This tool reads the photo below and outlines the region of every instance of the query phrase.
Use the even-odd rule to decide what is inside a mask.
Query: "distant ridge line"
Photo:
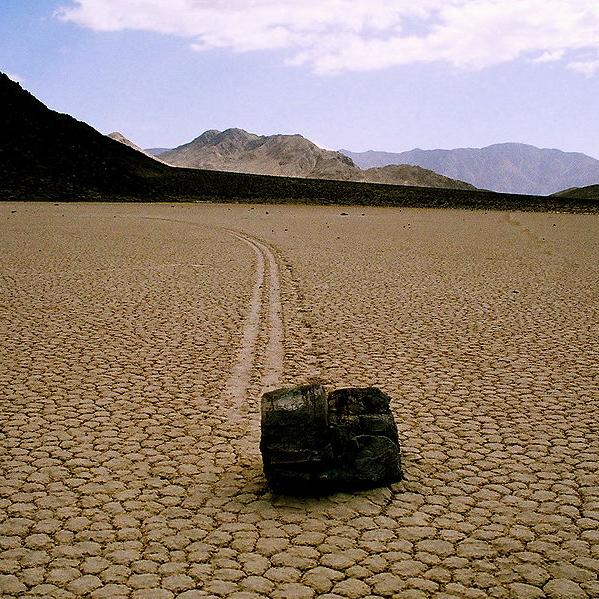
[[[409,151],[397,153],[371,150],[363,152],[354,152],[344,149],[339,151],[352,159],[360,168],[369,168],[391,164],[409,164],[429,169],[451,178],[466,181],[478,188],[507,193],[547,195],[569,188],[599,184],[599,160],[579,152],[565,152],[557,149],[539,148],[529,144],[505,142],[487,146],[483,148],[467,148],[424,150],[417,148]]]

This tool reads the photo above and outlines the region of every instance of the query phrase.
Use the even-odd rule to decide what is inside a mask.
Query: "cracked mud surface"
[[[205,205],[1,204],[0,212],[0,597],[129,597],[134,599],[371,597],[422,598],[472,597],[573,599],[599,597],[599,217],[592,215],[497,213],[428,210]],[[301,383],[315,377],[332,386],[377,385],[391,396],[402,444],[405,481],[390,487],[311,500],[270,495],[264,483],[259,452],[259,396],[265,385]],[[248,371],[231,393],[231,377],[242,361]]]

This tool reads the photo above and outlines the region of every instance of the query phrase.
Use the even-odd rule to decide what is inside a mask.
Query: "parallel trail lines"
[[[256,274],[249,307],[244,326],[241,345],[236,362],[233,367],[226,386],[226,392],[228,396],[234,403],[236,408],[239,409],[249,387],[255,355],[256,343],[260,329],[260,325],[262,306],[262,292],[265,276],[265,261],[262,251],[252,242],[238,234],[231,233],[237,238],[247,243],[255,253],[257,261]]]
[[[256,347],[263,321],[266,328],[268,339],[265,349],[264,365],[262,363],[261,393],[276,387],[282,379],[284,350],[283,345],[284,332],[280,291],[280,280],[279,269],[274,252],[262,241],[245,233],[231,229],[224,229],[227,233],[248,245],[256,255],[257,263],[255,277],[250,302],[244,324],[241,344],[234,364],[225,386],[225,397],[232,406],[235,413],[239,414],[243,405],[247,400],[254,369],[260,367],[256,362]],[[148,216],[142,216],[143,219],[164,221],[193,226],[202,226],[201,224],[180,219]],[[263,292],[266,282],[268,286],[268,307],[265,316]]]
[[[274,388],[280,383],[283,369],[283,331],[282,308],[280,296],[280,280],[278,266],[274,253],[266,244],[244,233],[227,229],[228,233],[250,246],[256,255],[257,261],[256,277],[242,336],[242,342],[235,365],[232,370],[226,387],[228,395],[238,412],[247,399],[252,373],[256,366],[256,343],[261,327],[261,321],[265,322],[268,338],[265,353],[261,383],[261,392]],[[263,289],[265,281],[268,281],[268,308],[264,311]]]
[[[279,385],[283,369],[283,332],[282,309],[280,294],[280,281],[278,267],[275,256],[269,247],[255,240],[255,244],[262,250],[264,256],[268,259],[269,271],[268,331],[268,338],[262,383],[263,392]]]

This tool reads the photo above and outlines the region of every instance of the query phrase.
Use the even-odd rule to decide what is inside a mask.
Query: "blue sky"
[[[118,130],[143,147],[172,147],[190,140],[209,128],[240,127],[259,134],[300,133],[326,148],[399,151],[415,148],[479,147],[508,140],[581,152],[599,158],[599,1],[591,0],[301,0],[2,0],[0,7],[0,67],[50,107],[85,121],[105,133]]]

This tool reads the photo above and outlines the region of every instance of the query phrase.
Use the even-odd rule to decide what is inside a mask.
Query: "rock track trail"
[[[242,341],[238,356],[227,383],[227,394],[232,401],[236,412],[240,413],[248,399],[252,370],[257,369],[261,372],[261,393],[274,388],[281,382],[284,352],[283,345],[283,327],[279,269],[274,253],[265,243],[244,233],[228,230],[231,235],[249,246],[253,251],[257,260],[256,275],[249,306],[243,330]],[[258,364],[256,347],[262,322],[267,332],[267,340],[262,364]]]
[[[281,297],[281,286],[279,268],[275,251],[263,241],[246,233],[231,229],[224,229],[226,233],[250,247],[256,258],[255,276],[249,305],[243,327],[241,342],[235,363],[227,380],[225,391],[225,401],[231,410],[231,416],[239,417],[241,413],[247,413],[248,394],[250,391],[253,373],[261,373],[260,394],[274,388],[280,384],[283,372],[284,349],[283,345],[284,331]],[[144,219],[154,220],[191,226],[204,226],[189,220],[145,216]],[[263,351],[259,352],[257,346],[261,330],[265,331],[267,341]],[[262,361],[258,360],[261,353]]]

